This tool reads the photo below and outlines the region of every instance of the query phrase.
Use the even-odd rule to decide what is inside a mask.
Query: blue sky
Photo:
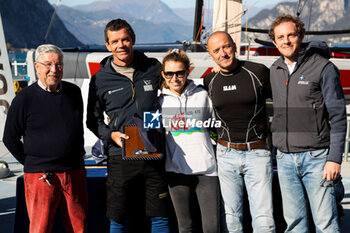
[[[194,8],[195,6],[195,0],[161,0],[165,3],[170,7],[173,8]],[[253,5],[259,7],[269,6],[277,4],[279,2],[294,1],[296,0],[272,0],[268,1],[268,5],[265,0],[243,0],[243,4],[246,4],[248,7]],[[69,6],[73,6],[77,5],[86,4],[96,1],[105,1],[103,0],[61,0],[61,4],[63,4]],[[207,1],[209,5],[210,4],[213,4],[214,0],[208,0],[203,0],[204,2]],[[58,0],[49,0],[50,3],[52,3],[56,4]],[[145,0],[141,0],[139,1],[143,1]]]

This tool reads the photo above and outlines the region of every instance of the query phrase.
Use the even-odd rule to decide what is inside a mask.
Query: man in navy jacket
[[[126,21],[121,19],[116,19],[109,22],[105,28],[105,45],[112,54],[101,61],[99,71],[91,78],[89,93],[87,123],[88,128],[98,137],[108,142],[108,156],[107,201],[107,216],[111,221],[110,232],[126,232],[131,209],[130,207],[132,192],[131,186],[140,181],[144,189],[140,190],[140,194],[145,194],[145,215],[152,217],[152,229],[156,232],[168,232],[168,221],[166,207],[168,197],[167,186],[163,179],[164,165],[163,161],[150,161],[143,160],[131,161],[122,159],[122,139],[128,140],[129,136],[123,133],[123,126],[134,123],[132,119],[135,115],[142,118],[144,111],[152,111],[156,109],[157,97],[159,86],[159,74],[160,64],[156,59],[147,57],[142,53],[133,50],[135,39],[134,31]],[[109,124],[105,124],[104,112],[110,119]]]

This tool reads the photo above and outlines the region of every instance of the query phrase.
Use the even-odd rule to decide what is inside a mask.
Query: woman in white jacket
[[[166,168],[170,194],[174,207],[177,218],[179,231],[180,233],[195,232],[196,228],[194,223],[195,215],[193,207],[198,205],[200,210],[202,226],[202,232],[207,233],[215,233],[219,232],[219,185],[217,175],[217,168],[215,155],[207,127],[214,126],[220,123],[215,121],[211,102],[206,91],[202,88],[195,85],[193,81],[187,79],[190,71],[190,61],[184,51],[176,49],[169,51],[163,60],[161,73],[162,77],[161,92],[159,103],[161,107],[163,125],[166,131]]]

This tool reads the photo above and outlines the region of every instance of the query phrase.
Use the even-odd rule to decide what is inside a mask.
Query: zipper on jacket
[[[289,81],[291,77],[291,76],[289,73],[286,83],[286,144],[287,152],[289,152],[288,136],[288,105],[289,89]]]
[[[132,100],[134,100],[135,96],[135,88],[133,82],[131,82],[132,96]]]
[[[318,121],[317,112],[317,108],[315,103],[312,104],[312,105],[314,112],[315,116],[316,124],[317,135],[320,135],[320,130],[318,126]]]
[[[113,125],[116,130],[117,120],[118,122],[118,117],[119,116],[115,117],[114,124]]]
[[[131,86],[133,94],[132,92],[132,99],[135,103],[136,111],[137,114],[139,114],[139,108],[137,99],[135,98],[136,94],[135,87],[133,82],[131,82]],[[142,113],[141,116],[142,118]]]

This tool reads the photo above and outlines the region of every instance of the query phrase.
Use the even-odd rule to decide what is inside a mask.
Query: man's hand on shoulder
[[[324,167],[323,179],[327,181],[336,180],[340,175],[341,169],[341,165],[335,162],[329,161],[327,161]]]
[[[220,70],[220,66],[217,66],[213,67],[211,72],[218,73],[219,73],[221,69]]]
[[[122,147],[122,138],[127,139],[129,139],[129,136],[125,134],[118,131],[113,132],[111,134],[111,138],[118,146]]]

